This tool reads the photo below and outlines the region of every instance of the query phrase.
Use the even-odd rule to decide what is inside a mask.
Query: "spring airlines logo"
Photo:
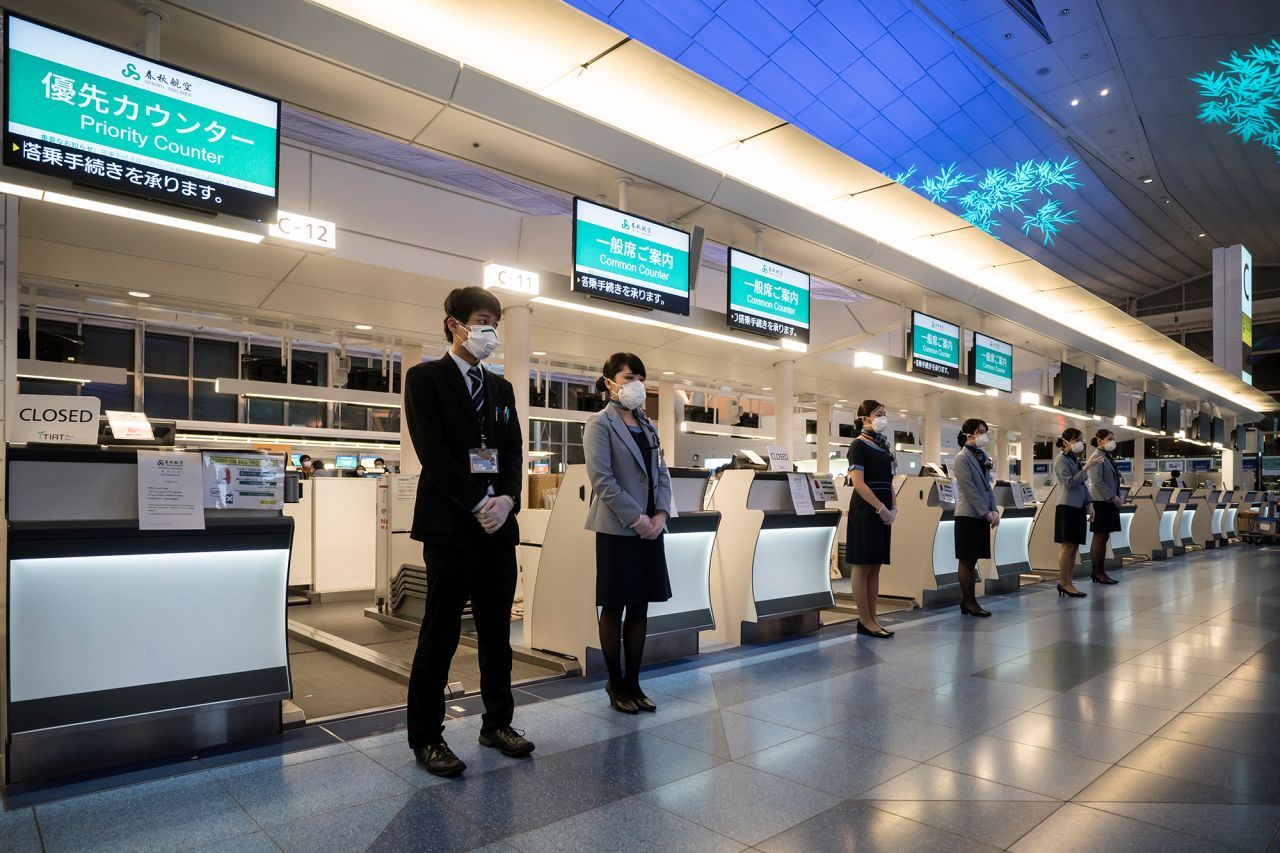
[[[621,224],[621,230],[629,232],[635,232],[643,234],[647,236],[652,236],[653,232],[652,226],[645,222],[635,221],[624,218]]]
[[[123,77],[137,81],[141,79],[141,74],[137,71],[136,66],[132,63],[128,63],[120,73]]]
[[[193,94],[192,90],[193,82],[173,72],[158,72],[149,67],[141,71],[134,62],[127,62],[120,72],[121,77],[125,79],[140,82],[147,86],[172,96],[191,98]]]

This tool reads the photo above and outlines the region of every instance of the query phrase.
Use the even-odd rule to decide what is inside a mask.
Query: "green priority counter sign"
[[[254,219],[274,218],[277,204],[279,102],[11,14],[5,14],[5,106],[3,158],[4,164],[144,197]]]
[[[951,380],[958,379],[960,370],[960,330],[959,326],[917,311],[912,311],[911,356],[908,366],[909,370]]]
[[[810,335],[810,276],[806,273],[730,247],[729,254],[728,303],[727,318],[729,327],[777,339],[788,338],[808,344]]]
[[[626,212],[575,197],[574,202],[574,266],[571,290],[618,302],[683,315],[689,315],[690,271],[689,266],[690,234]]]

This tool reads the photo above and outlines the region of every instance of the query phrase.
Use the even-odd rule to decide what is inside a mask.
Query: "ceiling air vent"
[[[1010,9],[1023,20],[1043,39],[1046,44],[1053,43],[1049,33],[1036,7],[1034,0],[1004,0]]]

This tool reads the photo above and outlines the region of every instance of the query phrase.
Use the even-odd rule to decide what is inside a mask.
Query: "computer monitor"
[[[353,455],[341,455],[336,457],[334,467],[340,470],[354,470],[357,466],[358,462],[358,458]]]
[[[1085,411],[1087,407],[1088,387],[1086,371],[1063,362],[1060,366],[1059,374],[1055,378],[1055,406],[1080,411]]]

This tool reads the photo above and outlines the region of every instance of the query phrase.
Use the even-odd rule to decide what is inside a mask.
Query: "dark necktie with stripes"
[[[470,387],[470,391],[473,407],[477,415],[482,415],[484,404],[484,386],[482,370],[480,366],[476,365],[471,367],[467,373]]]

